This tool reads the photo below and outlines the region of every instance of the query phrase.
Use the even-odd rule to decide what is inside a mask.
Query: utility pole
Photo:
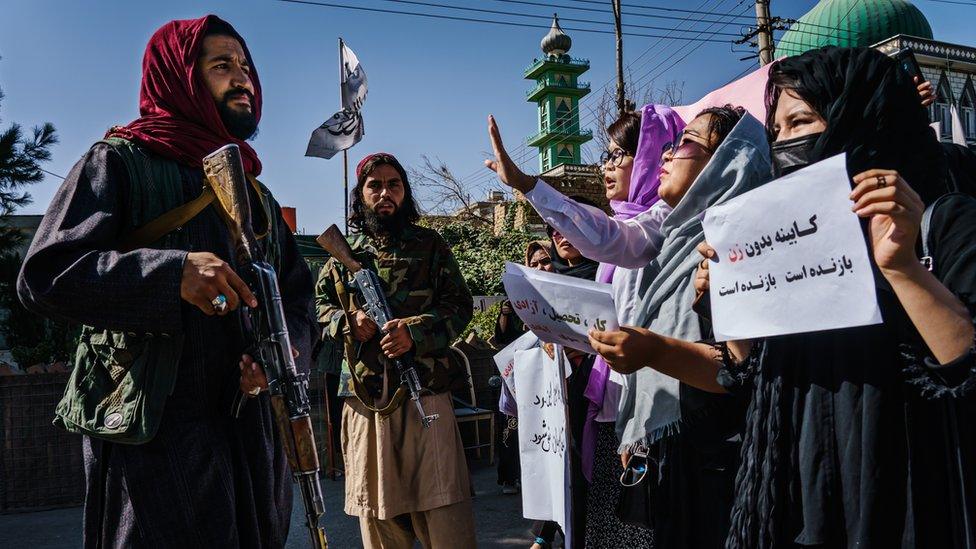
[[[761,66],[771,63],[774,58],[774,47],[772,34],[774,30],[786,30],[790,24],[796,23],[795,20],[772,17],[769,10],[771,0],[755,0],[757,24],[755,28],[750,28],[740,39],[735,40],[734,44],[747,44],[752,47],[758,47],[758,59]],[[754,56],[747,56],[741,60],[750,59]],[[758,40],[753,41],[754,37]]]
[[[617,78],[616,101],[619,114],[621,115],[626,111],[625,88],[623,70],[623,46],[621,18],[621,4],[620,0],[611,0],[614,18],[616,39],[616,62]]]
[[[772,40],[772,27],[770,19],[769,5],[771,0],[756,0],[757,34],[758,38],[760,67],[773,61],[773,56],[774,48]]]

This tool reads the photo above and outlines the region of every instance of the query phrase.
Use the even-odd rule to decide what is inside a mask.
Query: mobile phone
[[[901,68],[903,70],[911,77],[918,77],[920,83],[926,80],[916,59],[912,49],[909,46],[898,51],[894,54],[892,56]]]

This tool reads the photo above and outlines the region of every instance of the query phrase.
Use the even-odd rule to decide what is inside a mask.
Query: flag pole
[[[345,234],[349,235],[349,227],[348,223],[349,215],[349,199],[348,176],[348,155],[347,150],[343,150],[343,160],[344,218]],[[340,36],[338,40],[339,48],[339,63],[340,77],[339,81],[340,91],[340,109],[343,108],[343,97],[342,99],[344,73],[342,53],[343,41]]]

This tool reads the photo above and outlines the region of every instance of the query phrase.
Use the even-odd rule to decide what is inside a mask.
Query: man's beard
[[[365,228],[368,234],[374,237],[381,238],[386,237],[397,238],[402,231],[409,223],[407,219],[407,215],[401,207],[397,207],[392,214],[386,215],[377,214],[372,208],[367,208],[364,216]]]
[[[253,111],[255,107],[254,96],[249,91],[241,89],[233,89],[225,93],[221,101],[217,102],[217,106],[220,117],[227,131],[234,137],[241,140],[245,140],[249,139],[255,135],[257,130],[257,119]],[[243,94],[249,98],[251,106],[251,111],[239,111],[231,108],[229,103],[231,99],[237,98]]]

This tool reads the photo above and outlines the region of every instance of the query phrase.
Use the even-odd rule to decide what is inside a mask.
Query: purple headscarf
[[[664,105],[648,104],[641,109],[641,125],[637,149],[634,159],[627,201],[610,200],[610,204],[615,213],[613,217],[620,220],[630,219],[650,209],[660,198],[658,192],[662,150],[666,144],[677,142],[686,124],[675,111]],[[583,452],[582,457],[583,470],[587,480],[591,480],[596,441],[596,419],[604,405],[610,369],[603,357],[597,356],[590,374],[584,396],[590,401],[582,439]],[[601,262],[597,274],[597,281],[607,283],[612,282],[615,265]]]
[[[641,110],[641,127],[629,187],[627,201],[611,200],[610,205],[614,212],[613,218],[623,220],[630,219],[650,209],[661,198],[658,194],[662,150],[664,146],[678,140],[685,124],[678,114],[669,107],[663,105],[647,104]],[[601,262],[597,280],[606,283],[611,283],[615,265]]]

